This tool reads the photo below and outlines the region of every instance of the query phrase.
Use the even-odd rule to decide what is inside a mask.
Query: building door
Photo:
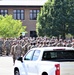
[[[30,31],[30,37],[37,37],[36,31]]]

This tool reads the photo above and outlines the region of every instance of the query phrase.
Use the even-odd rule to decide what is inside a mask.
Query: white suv
[[[33,48],[26,53],[24,57],[20,57],[20,58],[16,60],[14,67],[14,75],[74,75],[74,48],[68,47],[45,47],[41,48]]]

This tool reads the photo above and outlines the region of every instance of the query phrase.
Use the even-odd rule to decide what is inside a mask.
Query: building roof
[[[0,6],[43,6],[43,4],[48,0],[0,0]]]

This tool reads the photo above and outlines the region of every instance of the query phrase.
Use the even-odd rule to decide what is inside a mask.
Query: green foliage
[[[25,33],[26,31],[25,32],[26,26],[22,26],[22,22],[19,20],[14,20],[12,17],[12,15],[6,15],[5,17],[1,15],[0,16],[0,36],[6,38],[13,37],[17,37],[21,34],[20,33],[24,31]]]
[[[60,35],[64,37],[65,39],[65,35],[69,33],[73,35],[74,35],[74,29],[73,31],[74,27],[74,0],[48,0],[44,5],[42,8],[40,13],[38,14],[36,28],[37,34],[41,36],[42,35],[43,36],[47,35],[45,36],[59,36]]]

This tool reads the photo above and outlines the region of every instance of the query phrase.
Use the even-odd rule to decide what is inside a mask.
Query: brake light
[[[60,64],[55,64],[56,70],[55,71],[55,75],[60,75]]]

